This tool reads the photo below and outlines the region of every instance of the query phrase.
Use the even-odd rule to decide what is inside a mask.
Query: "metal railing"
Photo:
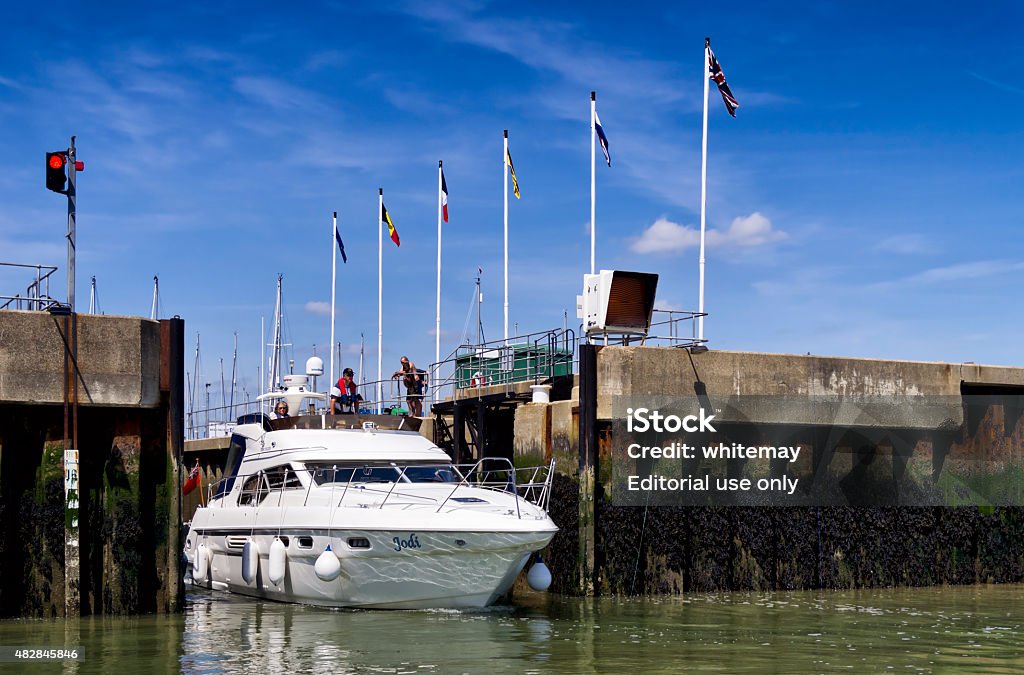
[[[427,405],[453,399],[458,395],[511,392],[515,384],[525,382],[539,383],[561,375],[572,375],[578,372],[579,345],[594,342],[621,345],[667,346],[692,349],[707,341],[697,337],[697,319],[705,314],[689,311],[656,309],[650,329],[645,336],[613,336],[589,338],[571,328],[535,332],[478,345],[460,345],[439,362],[429,364],[427,371],[427,389],[424,393],[424,414],[430,414]],[[273,401],[253,402],[187,412],[185,438],[192,439],[229,435],[236,419],[243,414],[272,411]],[[386,377],[381,382],[380,412],[408,412],[407,392],[401,378]],[[377,411],[376,392],[377,380],[360,383],[357,393],[363,397],[355,412],[372,413]],[[327,413],[327,403],[321,402],[315,407],[314,414]],[[308,411],[291,411],[294,416]]]
[[[440,362],[429,364],[433,379],[431,401],[435,403],[452,398],[459,392],[471,390],[494,392],[493,386],[509,392],[514,384],[525,382],[539,383],[560,375],[575,374],[578,357],[576,332],[572,329],[557,329],[530,333],[475,345],[461,345]]]
[[[498,457],[483,458],[473,465],[455,465],[459,467],[471,466],[462,479],[443,502],[438,506],[437,513],[453,498],[460,487],[469,486],[485,489],[490,489],[515,494],[546,511],[550,494],[550,486],[554,471],[554,460],[547,465],[516,468],[509,459]],[[518,481],[518,473],[529,473],[529,478],[525,481]],[[497,468],[485,469],[486,464],[498,464]],[[519,511],[519,503],[517,499],[517,518],[523,517]],[[541,470],[545,471],[543,480],[538,481]]]
[[[625,335],[615,334],[594,336],[590,338],[582,337],[580,342],[588,342],[597,344],[618,345],[667,346],[681,348],[694,348],[708,341],[697,336],[698,318],[708,315],[697,312],[678,310],[662,310],[654,309],[651,324],[645,335]],[[688,324],[689,330],[685,330]]]
[[[36,265],[0,262],[0,267],[5,267],[35,270],[35,278],[26,288],[24,295],[20,293],[13,295],[0,295],[0,309],[20,309],[45,311],[50,307],[61,303],[49,296],[49,280],[58,268],[54,266],[44,265]]]
[[[304,494],[301,506],[308,506],[315,485],[318,496],[328,492],[328,507],[332,509],[342,508],[350,489],[357,489],[360,496],[382,497],[381,501],[372,503],[376,508],[409,506],[398,499],[411,499],[430,506],[437,504],[435,512],[439,512],[451,501],[457,501],[459,492],[473,487],[516,496],[516,516],[521,519],[520,499],[547,511],[550,502],[551,484],[554,474],[554,463],[530,467],[514,467],[509,459],[501,458],[486,458],[472,465],[423,464],[399,465],[395,463],[352,466],[353,462],[341,462],[341,466],[294,469],[289,467],[276,471],[264,471],[226,476],[206,487],[208,508],[283,506],[285,492],[303,490]],[[407,479],[408,470],[423,467],[451,470],[457,480],[439,483],[454,486],[444,499],[408,492],[398,486],[435,485],[434,481],[415,481]],[[390,469],[395,480],[365,480],[364,470]],[[237,504],[229,504],[226,497],[233,493],[236,480],[240,482]],[[368,487],[375,484],[389,484],[388,489]],[[347,480],[337,480],[342,473],[348,473]],[[303,487],[300,474],[309,478]],[[366,508],[364,502],[349,508]],[[276,503],[269,501],[276,492]],[[499,464],[494,468],[486,468],[490,464]],[[299,506],[289,502],[288,507]],[[461,504],[451,508],[464,508]]]
[[[250,414],[262,412],[271,415],[277,398],[260,401],[251,400],[227,406],[218,406],[189,411],[185,415],[185,440],[192,440],[230,436],[239,417]],[[404,388],[399,380],[389,379],[382,381],[382,395],[381,406],[382,414],[389,414],[393,409],[405,410],[405,400]],[[367,382],[356,392],[365,398],[359,399],[350,411],[365,414],[376,413],[377,405],[374,399],[377,381]],[[329,414],[327,401],[316,401],[311,414],[318,415]],[[290,414],[294,416],[310,414],[308,407],[301,410],[291,410]]]

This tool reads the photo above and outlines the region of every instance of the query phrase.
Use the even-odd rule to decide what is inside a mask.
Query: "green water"
[[[1024,585],[1004,585],[848,592],[810,592],[623,599],[576,599],[535,594],[517,598],[518,605],[479,611],[339,611],[253,601],[220,594],[190,594],[184,615],[112,619],[95,618],[69,622],[24,620],[0,622],[0,644],[41,647],[83,646],[86,660],[77,663],[18,666],[0,663],[0,671],[95,673],[205,672],[210,673],[494,673],[498,672],[615,673],[697,670],[724,672],[923,671],[1018,672],[1024,669]]]

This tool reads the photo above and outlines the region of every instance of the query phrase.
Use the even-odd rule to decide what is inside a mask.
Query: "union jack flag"
[[[706,47],[708,58],[709,68],[709,72],[708,76],[715,81],[722,96],[725,106],[732,117],[736,117],[736,108],[740,107],[737,100],[733,95],[727,82],[723,71],[718,61],[710,47],[710,41],[706,38]]]

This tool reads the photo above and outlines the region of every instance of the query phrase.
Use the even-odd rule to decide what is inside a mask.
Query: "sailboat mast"
[[[365,386],[364,371],[364,334],[361,332],[360,339],[361,337],[360,344],[359,369],[359,388],[361,389]]]
[[[477,304],[477,345],[482,345],[483,339],[482,319],[481,315],[482,301],[481,278],[479,272],[476,278]]]
[[[274,391],[278,386],[280,381],[281,359],[281,346],[282,319],[281,315],[282,307],[282,275],[279,274],[277,280],[276,302],[275,307],[273,331],[273,341],[267,391]]]
[[[158,276],[155,274],[153,278],[154,282],[150,320],[156,320],[157,316],[157,312],[159,295],[159,285]]]
[[[195,356],[192,381],[189,394],[189,415],[192,416],[194,412],[195,398],[195,388],[200,378],[199,367],[200,369],[200,334],[197,332]]]
[[[229,406],[231,420],[235,420],[234,409],[234,397],[236,388],[237,348],[237,330],[234,334],[234,343],[232,365],[231,386]]]

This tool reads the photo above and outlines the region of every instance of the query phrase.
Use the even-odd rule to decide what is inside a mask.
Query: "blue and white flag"
[[[611,162],[609,150],[609,144],[598,115],[595,108],[594,114],[595,116],[595,129],[600,145],[609,167],[611,166]]]

